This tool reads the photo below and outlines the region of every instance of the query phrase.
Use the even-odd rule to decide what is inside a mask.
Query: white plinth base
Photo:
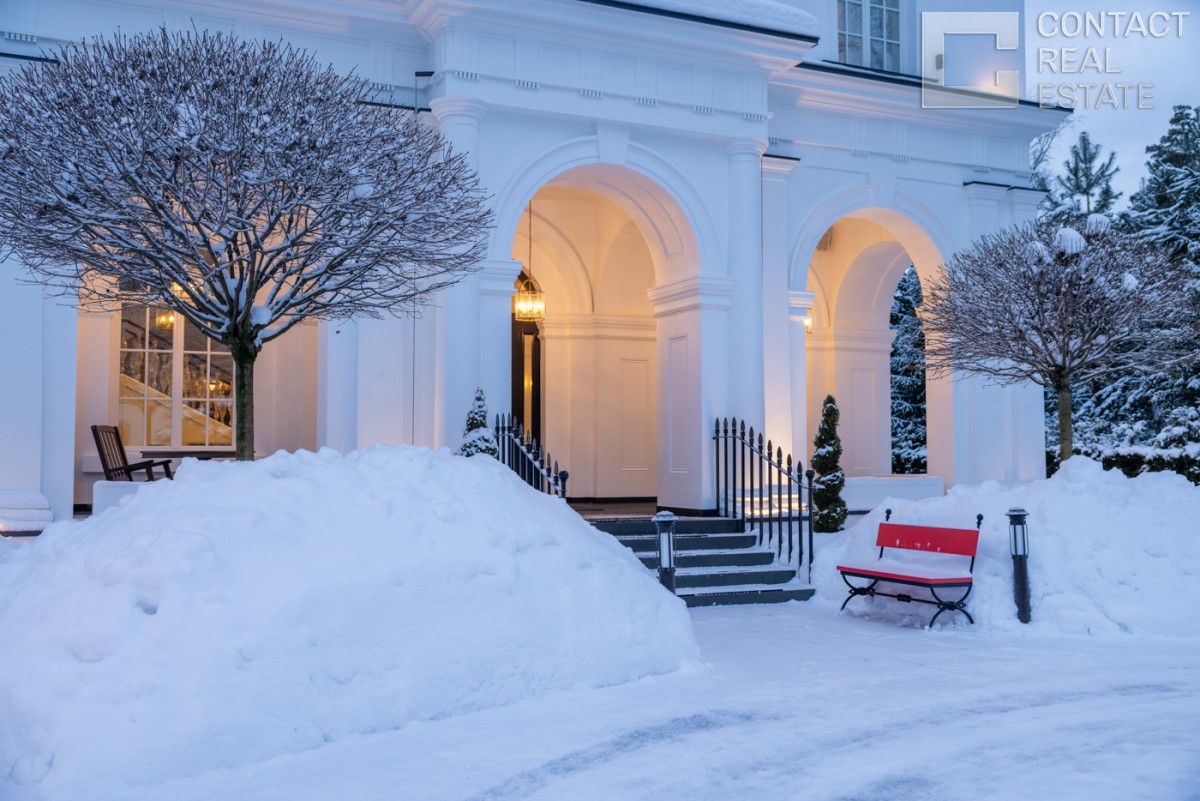
[[[941,497],[945,492],[943,478],[939,476],[917,475],[891,475],[887,476],[854,477],[848,478],[842,494],[850,512],[861,512],[870,511],[886,498],[897,498],[907,500],[918,500],[931,497]]]
[[[102,480],[93,483],[93,493],[92,514],[99,514],[108,509],[116,507],[122,499],[135,493],[144,482],[127,482]]]
[[[39,532],[53,521],[53,516],[48,499],[39,492],[30,490],[0,490],[0,532],[7,533],[22,532],[20,533]]]

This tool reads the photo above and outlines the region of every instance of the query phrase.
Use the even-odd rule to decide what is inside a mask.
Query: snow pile
[[[559,689],[611,685],[696,664],[698,653],[686,610],[627,549],[582,521],[562,500],[530,490],[498,462],[486,457],[461,458],[416,447],[378,447],[342,456],[334,451],[283,453],[250,464],[185,462],[175,481],[149,484],[117,508],[84,522],[54,524],[32,545],[0,549],[0,797],[7,782],[50,789],[98,774],[140,782],[186,775],[315,747],[338,738],[509,703]]]
[[[1149,473],[1131,479],[1082,457],[1070,458],[1052,478],[1009,489],[994,481],[972,488],[953,488],[947,496],[915,502],[887,501],[824,547],[818,546],[814,577],[820,601],[840,605],[848,593],[835,565],[869,563],[879,555],[874,540],[886,506],[893,508],[892,522],[974,529],[976,513],[984,515],[972,590],[967,607],[980,628],[1024,629],[1016,619],[1006,510],[1023,506],[1029,513],[1030,549],[1029,564],[1033,628],[1067,633],[1195,636],[1200,633],[1200,545],[1200,489],[1176,473]],[[936,609],[884,599],[858,598],[850,602],[847,611],[919,616],[920,622],[928,621]],[[939,628],[947,617],[967,625],[962,615],[947,612],[938,621]],[[914,595],[929,597],[923,590],[914,590]]]

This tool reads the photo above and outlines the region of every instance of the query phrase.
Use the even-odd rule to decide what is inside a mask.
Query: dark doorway
[[[512,323],[512,345],[511,356],[512,372],[511,387],[512,411],[517,421],[539,441],[543,441],[541,426],[541,344],[537,322],[517,321],[514,316]],[[521,279],[525,277],[522,272]]]

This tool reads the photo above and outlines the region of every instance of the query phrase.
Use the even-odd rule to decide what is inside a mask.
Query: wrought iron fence
[[[714,430],[715,493],[720,515],[742,520],[757,535],[758,543],[774,550],[779,560],[799,567],[805,563],[805,533],[807,533],[808,573],[810,583],[813,557],[812,485],[815,474],[813,470],[803,471],[801,463],[768,440],[735,418],[716,419]]]
[[[528,484],[536,489],[565,499],[568,471],[559,469],[558,463],[543,451],[530,432],[526,431],[512,414],[496,415],[496,437],[500,461],[514,471]]]

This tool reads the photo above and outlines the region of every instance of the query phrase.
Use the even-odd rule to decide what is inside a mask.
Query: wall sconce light
[[[811,334],[813,330],[813,318],[810,316],[806,316],[803,318],[803,322],[806,334]]]
[[[173,327],[175,323],[175,316],[173,311],[164,311],[156,317],[156,324],[159,329],[169,329]]]

